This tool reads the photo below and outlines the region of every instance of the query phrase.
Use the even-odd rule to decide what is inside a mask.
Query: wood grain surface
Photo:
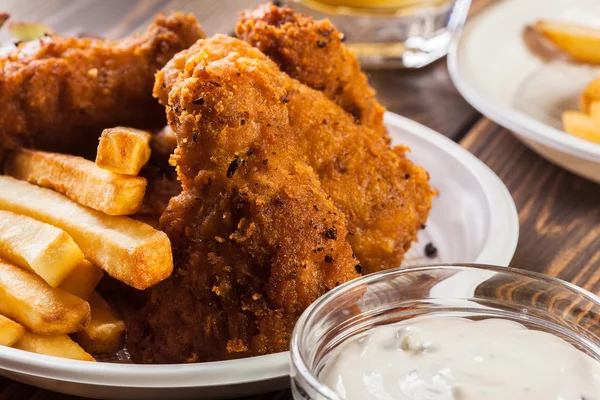
[[[600,295],[600,185],[585,180],[549,163],[523,145],[508,131],[480,115],[463,100],[454,87],[448,75],[445,60],[418,71],[372,71],[369,77],[379,93],[380,100],[392,111],[416,120],[457,141],[483,161],[503,180],[513,197],[519,212],[520,236],[517,250],[511,266],[544,273],[562,278]],[[116,38],[140,31],[159,10],[180,10],[194,12],[209,34],[219,32],[230,33],[233,29],[238,11],[262,2],[253,0],[190,1],[136,0],[127,1],[115,0],[98,1],[94,0],[2,0],[0,10],[10,12],[15,20],[27,21],[44,21],[65,34],[92,32],[111,38]],[[73,400],[77,398],[34,388],[0,377],[0,399]],[[288,400],[292,398],[288,390],[249,398],[255,400]],[[479,0],[472,9],[476,12],[494,0]],[[4,31],[0,36],[0,41],[9,39]]]

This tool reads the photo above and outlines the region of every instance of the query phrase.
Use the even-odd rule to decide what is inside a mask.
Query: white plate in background
[[[432,211],[425,230],[419,235],[420,242],[409,252],[405,264],[444,263],[480,263],[507,266],[515,251],[519,233],[517,212],[510,194],[497,176],[472,154],[442,135],[417,123],[394,114],[386,113],[386,123],[394,144],[405,144],[412,148],[410,158],[430,172],[432,186],[439,190],[439,195],[434,199]],[[189,398],[199,399],[236,397],[275,391],[289,386],[289,352],[238,360],[192,364],[162,365],[142,365],[99,362],[91,363],[39,355],[0,346],[0,374],[8,378],[49,390],[86,397],[109,399],[166,399]],[[434,258],[423,257],[423,248],[430,241],[438,248],[438,256]]]
[[[600,0],[504,0],[493,4],[467,23],[461,37],[451,48],[448,59],[449,71],[455,85],[468,102],[483,114],[514,132],[520,140],[547,159],[577,174],[600,183],[600,145],[563,133],[560,114],[569,109],[578,109],[578,100],[587,84],[595,77],[600,76],[600,66],[591,66],[560,61],[544,62],[529,51],[523,40],[523,28],[541,19],[569,22],[600,27]]]

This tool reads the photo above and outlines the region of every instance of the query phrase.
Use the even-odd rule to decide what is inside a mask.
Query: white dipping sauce
[[[545,332],[530,330],[516,322],[500,319],[488,319],[475,322],[467,319],[452,317],[424,317],[404,321],[398,324],[376,327],[365,334],[341,345],[334,357],[328,361],[319,377],[321,381],[338,393],[342,399],[413,400],[600,400],[600,363],[556,336]]]

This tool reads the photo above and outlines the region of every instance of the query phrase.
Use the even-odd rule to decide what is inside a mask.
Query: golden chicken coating
[[[345,214],[350,232],[347,239],[351,244],[355,254],[368,273],[399,266],[405,253],[426,221],[431,205],[432,191],[428,183],[429,175],[424,169],[413,164],[405,155],[407,148],[398,147],[392,150],[378,133],[363,125],[357,125],[351,116],[344,112],[323,94],[304,85],[279,70],[276,64],[258,50],[239,40],[221,35],[215,35],[176,55],[158,75],[155,90],[162,104],[167,104],[169,90],[175,85],[179,75],[202,62],[210,62],[206,68],[218,63],[232,52],[244,57],[260,60],[262,69],[269,70],[270,87],[274,90],[283,87],[286,93],[278,100],[286,106],[288,114],[289,134],[294,136],[296,158],[305,161],[316,173],[324,189],[331,197],[335,205]],[[192,176],[201,168],[191,159],[189,165],[177,163],[183,177]],[[191,146],[191,143],[180,143],[179,146]],[[230,100],[239,103],[240,98]]]
[[[289,77],[260,51],[237,39],[219,35],[202,41],[175,56],[157,75],[155,94],[167,108],[168,120],[177,136],[178,145],[174,158],[184,191],[171,201],[160,223],[172,242],[176,268],[172,277],[151,289],[148,302],[131,322],[127,346],[134,360],[149,363],[193,362],[236,358],[286,350],[293,325],[303,310],[324,292],[365,272],[397,266],[426,218],[432,201],[427,173],[404,158],[404,148],[393,152],[378,133],[360,124],[325,96]]]
[[[0,150],[22,145],[48,150],[81,154],[95,150],[98,138],[103,128],[121,125],[143,128],[160,127],[164,122],[164,115],[159,104],[152,97],[154,74],[176,53],[190,46],[204,35],[194,16],[177,13],[169,16],[160,13],[144,34],[117,41],[49,36],[21,44],[8,55],[0,57],[0,121]]]
[[[329,20],[315,21],[306,15],[296,14],[288,7],[278,7],[271,4],[265,4],[254,10],[243,12],[236,28],[236,33],[238,37],[256,47],[276,62],[281,69],[293,78],[323,93],[355,117],[361,123],[375,130],[387,139],[386,130],[383,120],[385,108],[380,105],[375,96],[377,92],[369,85],[367,77],[361,70],[357,57],[342,43],[343,36]]]
[[[280,100],[286,93],[285,87],[272,85],[281,71],[266,68],[262,60],[244,58],[235,53],[215,63],[204,61],[201,54],[192,52],[189,67],[168,86],[161,89],[163,75],[170,67],[158,74],[157,86],[167,106],[167,115],[178,141],[175,157],[184,191],[171,201],[161,220],[161,226],[168,234],[172,243],[176,266],[173,276],[150,290],[148,303],[132,321],[128,335],[128,348],[134,360],[149,363],[169,363],[223,360],[286,350],[294,324],[304,309],[325,292],[342,283],[359,276],[361,268],[345,238],[348,234],[344,216],[323,189],[314,171],[303,160],[298,159],[294,135],[289,131],[287,106]]]

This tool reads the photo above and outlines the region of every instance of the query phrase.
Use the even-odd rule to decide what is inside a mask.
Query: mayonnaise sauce
[[[342,399],[413,400],[600,400],[600,363],[560,338],[548,333],[528,329],[522,325],[512,321],[500,319],[486,319],[475,322],[467,319],[452,317],[421,317],[390,325],[377,327],[341,346],[325,366],[319,379],[338,393]]]

